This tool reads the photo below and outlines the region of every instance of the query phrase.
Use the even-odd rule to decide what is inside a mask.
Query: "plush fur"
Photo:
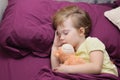
[[[85,60],[81,58],[79,57],[81,56],[76,56],[74,51],[72,47],[70,45],[66,44],[65,43],[65,47],[64,44],[62,47],[58,48],[58,50],[54,53],[57,58],[59,59],[60,63],[67,65],[73,65],[80,64],[84,64],[85,62]]]

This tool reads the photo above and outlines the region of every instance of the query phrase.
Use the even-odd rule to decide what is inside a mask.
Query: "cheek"
[[[74,45],[76,45],[77,44],[79,39],[78,35],[72,34],[70,34],[70,35],[66,37],[66,41],[71,44]]]

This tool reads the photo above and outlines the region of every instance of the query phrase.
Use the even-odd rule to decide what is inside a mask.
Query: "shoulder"
[[[101,40],[96,37],[87,37],[86,40],[87,43],[98,44],[103,44],[104,46],[104,44]]]
[[[86,40],[86,45],[88,49],[93,50],[104,50],[105,48],[105,47],[104,43],[97,38],[95,37],[88,37]]]
[[[90,42],[95,41],[101,41],[96,37],[87,37],[86,40],[88,41],[92,41]]]

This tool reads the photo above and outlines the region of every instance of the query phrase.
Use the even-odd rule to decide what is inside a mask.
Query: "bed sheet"
[[[109,5],[105,6],[105,4],[103,5],[94,5],[86,3],[78,3],[64,2],[59,2],[48,0],[9,0],[9,4],[6,10],[2,21],[0,25],[0,80],[89,80],[119,80],[120,76],[119,78],[111,74],[101,74],[97,75],[87,74],[66,74],[54,72],[51,70],[50,63],[50,46],[52,45],[53,37],[54,36],[53,31],[51,27],[51,15],[57,10],[62,7],[67,5],[74,4],[79,6],[89,12],[91,19],[92,17],[93,24],[92,31],[90,35],[93,36],[97,37],[102,41],[104,42],[106,46],[110,56],[116,65],[120,73],[120,54],[119,56],[120,48],[119,50],[120,44],[120,31],[103,16],[104,11],[112,9],[116,5]],[[36,33],[38,29],[42,32],[37,33],[37,36]],[[39,40],[44,41],[40,43],[39,44]],[[31,34],[35,36],[31,37]],[[12,34],[15,32],[17,34]],[[29,32],[25,31],[29,30]]]

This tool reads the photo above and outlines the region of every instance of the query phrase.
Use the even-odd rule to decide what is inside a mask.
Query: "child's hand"
[[[52,46],[58,47],[62,46],[61,45],[59,38],[56,32],[55,31],[54,44],[53,42],[54,45]]]
[[[53,70],[56,72],[67,73],[69,73],[69,70],[68,65],[61,64],[60,66]]]

